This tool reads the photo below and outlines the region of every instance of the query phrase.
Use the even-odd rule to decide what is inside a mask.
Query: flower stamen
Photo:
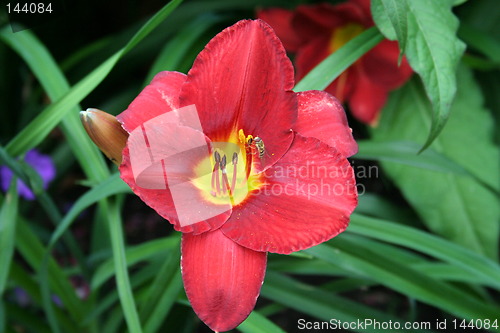
[[[227,161],[226,160],[226,156],[225,154],[222,158],[221,163],[221,167],[223,186],[224,194],[228,193],[231,204],[234,206],[234,200],[231,188],[228,180],[226,166]]]
[[[212,174],[211,185],[212,190],[211,193],[212,196],[220,195],[221,191],[220,188],[219,171],[218,173],[221,160],[220,154],[216,151],[214,153],[214,157],[215,163]]]
[[[231,191],[233,194],[236,185],[237,173],[238,154],[235,151],[233,154],[232,160],[233,168],[233,172],[231,186]]]

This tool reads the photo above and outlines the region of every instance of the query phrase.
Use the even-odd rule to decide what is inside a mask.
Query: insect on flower
[[[260,137],[256,137],[254,138],[249,140],[249,144],[252,145],[252,144],[255,145],[256,149],[257,149],[259,154],[259,158],[263,159],[265,152],[265,146],[263,141]]]

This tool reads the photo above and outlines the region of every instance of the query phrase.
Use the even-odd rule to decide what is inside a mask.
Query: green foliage
[[[323,89],[384,38],[398,41],[400,49],[419,76],[392,93],[375,128],[368,129],[349,118],[360,149],[353,162],[354,169],[377,167],[377,175],[359,175],[359,205],[346,232],[316,247],[288,256],[269,254],[267,274],[256,309],[236,330],[249,333],[297,331],[297,317],[313,321],[340,320],[346,322],[368,319],[384,322],[402,323],[439,319],[499,319],[500,266],[498,262],[500,222],[500,151],[499,147],[500,95],[500,37],[495,33],[499,16],[494,1],[371,0],[376,27],[364,31],[326,59],[295,85],[295,91]],[[74,40],[83,40],[77,47],[42,27],[13,33],[8,25],[0,26],[1,97],[0,165],[7,165],[38,197],[33,203],[20,198],[14,181],[0,200],[0,332],[84,332],[93,333],[138,332],[197,332],[203,325],[195,316],[184,293],[180,268],[180,235],[131,195],[129,187],[121,180],[115,166],[110,167],[82,128],[77,112],[89,106],[120,111],[159,70],[188,71],[196,55],[213,35],[240,19],[253,17],[257,8],[277,6],[293,8],[304,1],[174,0],[159,9],[149,4],[125,15],[118,6],[108,17],[121,15],[114,33],[103,27],[96,38],[87,36],[85,29],[74,29]],[[56,180],[46,191],[37,172],[22,160],[23,154],[34,147],[52,155],[58,167]],[[58,29],[65,29],[63,22],[53,22]]]
[[[498,254],[498,239],[500,212],[498,201],[500,158],[499,149],[493,142],[493,127],[491,115],[482,107],[483,99],[470,72],[462,66],[459,72],[459,87],[457,97],[451,108],[451,116],[447,125],[441,134],[430,147],[469,172],[473,177],[462,177],[450,172],[443,174],[428,169],[395,163],[383,162],[384,169],[397,185],[430,229],[466,247],[496,259]],[[421,144],[426,140],[424,130],[429,129],[432,119],[432,110],[420,86],[414,81],[393,95],[383,113],[380,126],[373,131],[374,140],[385,142],[396,141],[410,141]]]
[[[427,0],[414,1],[410,0],[372,0],[372,7],[373,18],[384,36],[391,40],[398,40],[401,52],[405,54],[411,66],[421,77],[428,95],[433,104],[433,114],[432,123],[428,137],[424,144],[423,149],[427,148],[436,138],[444,127],[449,115],[450,107],[456,92],[456,84],[455,73],[457,64],[466,46],[456,37],[456,32],[459,22],[453,15],[451,11],[452,2]]]

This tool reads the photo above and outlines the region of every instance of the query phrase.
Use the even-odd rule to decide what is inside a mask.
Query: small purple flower
[[[23,288],[19,287],[15,287],[13,290],[13,295],[14,299],[18,305],[22,307],[26,307],[31,303],[31,299],[29,295]]]
[[[37,150],[33,149],[26,153],[24,161],[34,168],[41,177],[43,182],[43,188],[47,189],[49,183],[54,179],[56,172],[55,166],[50,156],[39,153]],[[5,193],[8,189],[13,175],[13,172],[6,166],[0,166],[0,187]],[[17,183],[19,195],[28,200],[34,200],[35,196],[33,192],[29,189],[30,188],[19,179]]]

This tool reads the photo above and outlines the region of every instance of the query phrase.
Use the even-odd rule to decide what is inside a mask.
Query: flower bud
[[[126,144],[129,135],[122,127],[119,121],[112,115],[97,109],[90,108],[85,111],[80,111],[80,117],[83,125],[87,133],[91,139],[110,160],[117,165],[120,165],[122,160],[122,151]]]

